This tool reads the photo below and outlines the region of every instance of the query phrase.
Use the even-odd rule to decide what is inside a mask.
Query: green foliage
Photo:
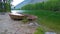
[[[21,9],[26,10],[41,10],[39,9],[48,10],[55,11],[59,11],[60,9],[60,1],[59,3],[60,0],[51,0],[49,1],[40,3],[32,4],[28,4],[22,7]]]
[[[6,6],[5,10],[8,12],[12,11],[11,10],[10,4],[6,3],[5,4],[5,8]]]
[[[22,9],[27,10],[25,9],[29,10],[27,9],[32,10],[34,8],[35,8],[33,4],[29,4],[21,8]]]
[[[44,30],[40,27],[38,27],[36,32],[33,34],[44,34]]]
[[[0,11],[2,11],[1,7],[2,5],[1,1],[0,3]]]
[[[38,19],[38,23],[47,27],[54,30],[54,31],[59,32],[60,32],[60,12],[57,12],[45,10],[25,10],[27,11],[23,13],[35,15],[39,17]]]
[[[24,24],[28,22],[28,21],[27,17],[24,17],[22,21]]]
[[[10,12],[11,10],[10,4],[8,3],[4,3],[0,2],[0,12],[8,12],[6,11]]]
[[[43,9],[47,10],[58,11],[59,11],[60,7],[60,1],[59,3],[60,0],[53,0],[49,1],[45,3],[44,4],[43,8],[44,7]]]

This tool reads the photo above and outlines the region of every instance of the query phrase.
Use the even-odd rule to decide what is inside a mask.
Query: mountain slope
[[[32,4],[45,1],[47,0],[24,0],[23,2],[18,4],[18,5],[13,8],[14,9],[18,9],[27,4]]]

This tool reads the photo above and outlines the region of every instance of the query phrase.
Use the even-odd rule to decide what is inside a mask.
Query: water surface
[[[25,11],[23,10],[11,10],[12,13],[17,13],[15,12],[23,13]]]

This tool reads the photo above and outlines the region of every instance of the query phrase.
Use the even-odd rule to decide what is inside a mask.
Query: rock
[[[37,27],[40,26],[36,23],[29,23],[28,26],[31,27]]]
[[[45,32],[45,34],[57,34],[54,32]]]
[[[32,26],[35,24],[31,23],[27,25]]]
[[[41,26],[37,23],[35,23],[36,26]]]

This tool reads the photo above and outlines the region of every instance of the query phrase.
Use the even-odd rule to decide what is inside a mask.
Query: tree
[[[3,12],[11,11],[11,4],[10,3],[14,0],[0,0],[0,11]]]

